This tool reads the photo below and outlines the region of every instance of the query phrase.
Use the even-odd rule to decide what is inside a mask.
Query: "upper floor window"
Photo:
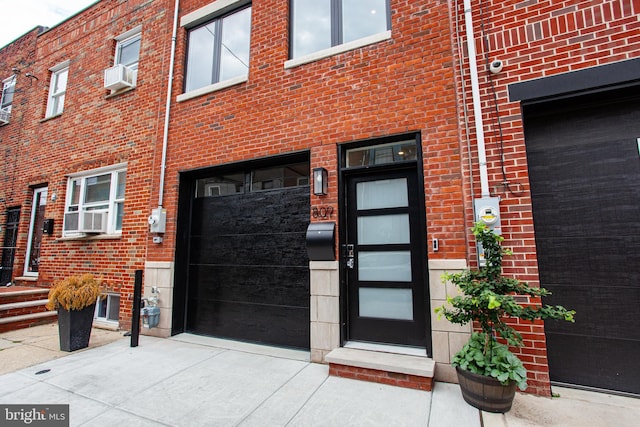
[[[121,232],[124,209],[124,202],[126,178],[126,166],[120,165],[101,169],[74,175],[69,178],[65,208],[63,233],[66,237],[80,233],[105,233],[112,234]]]
[[[52,71],[49,89],[48,100],[47,104],[46,117],[50,117],[61,114],[63,111],[69,70],[68,61],[52,68],[50,71]]]
[[[186,67],[185,92],[191,91],[215,84],[233,79],[244,79],[248,78],[250,49],[251,15],[251,5],[229,12],[223,15],[219,15],[203,24],[188,30],[188,47]]]
[[[116,38],[117,42],[116,47],[114,65],[104,71],[104,87],[114,92],[123,89],[132,88],[136,86],[141,40],[141,27],[139,26]]]
[[[388,31],[390,27],[390,15],[389,0],[291,0],[292,15],[291,58],[297,58],[367,37]]]
[[[116,49],[115,64],[121,64],[133,70],[137,70],[138,66],[141,40],[141,33],[138,28],[132,36],[130,32],[122,36],[116,38],[117,42]]]
[[[16,80],[15,74],[2,82],[2,91],[0,99],[0,125],[10,122],[9,121],[13,100]]]

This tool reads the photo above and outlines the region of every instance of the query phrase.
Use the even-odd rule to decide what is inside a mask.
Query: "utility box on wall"
[[[306,237],[306,243],[308,256],[310,261],[335,261],[335,222],[323,222],[321,223],[311,223],[308,227]]]
[[[151,233],[165,233],[166,229],[166,209],[159,207],[152,210],[152,212],[148,219],[149,224]]]
[[[141,309],[141,315],[143,327],[150,329],[158,326],[159,322],[160,312],[160,308],[156,306],[152,306],[150,307],[145,307]]]

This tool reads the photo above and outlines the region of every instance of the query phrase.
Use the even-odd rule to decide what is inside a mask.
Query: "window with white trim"
[[[290,58],[297,58],[388,31],[391,27],[389,0],[291,0],[291,37]]]
[[[203,24],[199,25],[188,30],[188,46],[186,66],[185,87],[184,92],[188,92],[218,83],[235,79],[247,79],[249,70],[251,19],[251,5],[245,6],[222,15],[215,16]]]
[[[104,168],[81,174],[75,174],[69,178],[65,208],[63,235],[67,237],[88,234],[114,234],[121,233],[124,210],[124,202],[126,179],[126,165],[121,165],[113,168]]]
[[[117,38],[116,52],[115,59],[115,64],[122,64],[133,70],[137,70],[138,66],[141,40],[141,33],[139,29],[132,35],[128,33]]]
[[[68,61],[51,69],[52,73],[50,82],[47,106],[45,117],[50,117],[58,115],[63,112],[69,70]]]
[[[15,88],[16,76],[14,75],[2,81],[2,91],[0,99],[0,125],[4,124],[9,122],[10,115],[12,107],[13,100]]]
[[[120,294],[108,294],[101,297],[99,297],[97,302],[96,307],[94,318],[99,321],[113,323],[117,323],[119,320],[120,298]]]

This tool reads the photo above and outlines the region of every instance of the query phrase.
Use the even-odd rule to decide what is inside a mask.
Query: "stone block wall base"
[[[433,384],[433,378],[401,373],[389,372],[380,370],[330,363],[330,367],[329,374],[334,376],[384,384],[426,391],[431,391]]]

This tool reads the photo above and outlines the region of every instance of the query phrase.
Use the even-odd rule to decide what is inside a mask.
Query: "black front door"
[[[346,182],[347,194],[347,238],[344,254],[348,294],[348,340],[426,347],[425,292],[423,245],[425,234],[422,226],[417,174],[414,168],[404,170],[353,176],[348,177]]]
[[[0,267],[0,286],[4,286],[11,282],[17,238],[20,212],[20,209],[9,209],[6,213],[6,221],[4,243],[2,253],[2,263]]]

